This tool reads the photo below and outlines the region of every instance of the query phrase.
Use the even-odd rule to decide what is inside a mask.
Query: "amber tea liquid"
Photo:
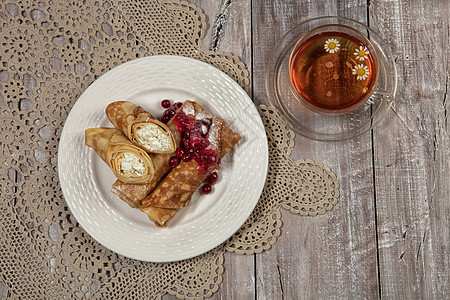
[[[291,54],[290,61],[290,78],[292,85],[300,97],[319,110],[333,112],[356,108],[367,100],[377,80],[378,75],[376,54],[372,53],[365,43],[353,36],[346,33],[334,31],[319,33],[308,38],[298,44]]]

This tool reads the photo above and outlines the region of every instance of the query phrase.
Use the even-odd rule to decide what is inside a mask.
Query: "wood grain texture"
[[[292,159],[311,159],[324,162],[336,173],[341,185],[340,203],[331,211],[322,216],[312,217],[303,217],[283,210],[283,220],[282,235],[272,249],[257,256],[257,299],[345,299],[351,297],[357,299],[373,299],[378,297],[377,253],[373,183],[372,152],[372,141],[370,133],[349,142],[335,143],[315,142],[298,136]],[[270,52],[278,39],[291,28],[301,22],[315,17],[329,15],[346,16],[367,23],[367,7],[364,1],[253,1],[254,77],[254,100],[258,103],[267,103],[264,86],[264,71]]]
[[[399,89],[394,113],[390,114],[383,127],[376,129],[374,134],[375,150],[376,197],[380,258],[381,295],[385,298],[410,299],[448,299],[450,295],[450,205],[449,196],[450,192],[449,137],[447,117],[448,111],[447,94],[449,82],[449,1],[372,1],[369,8],[371,24],[379,28],[394,49],[398,68]],[[390,127],[395,130],[383,130]]]

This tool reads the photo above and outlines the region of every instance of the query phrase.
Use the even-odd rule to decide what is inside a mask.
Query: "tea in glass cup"
[[[379,70],[379,64],[377,54],[373,46],[364,34],[348,26],[337,24],[331,24],[318,27],[310,31],[300,38],[291,51],[289,59],[289,77],[294,93],[306,107],[316,112],[330,114],[341,114],[350,112],[358,108],[368,100],[376,87]]]

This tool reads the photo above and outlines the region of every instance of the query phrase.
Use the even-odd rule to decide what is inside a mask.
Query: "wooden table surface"
[[[225,254],[225,270],[223,283],[211,299],[377,299],[450,299],[450,137],[447,117],[450,112],[450,104],[448,100],[449,76],[450,0],[188,0],[203,9],[208,26],[202,49],[232,52],[245,62],[251,72],[251,84],[249,94],[256,104],[268,104],[264,82],[265,67],[270,53],[278,39],[292,27],[311,18],[329,15],[348,17],[369,25],[383,36],[392,49],[398,72],[398,91],[395,105],[382,123],[372,131],[351,141],[334,143],[317,142],[297,136],[293,159],[311,159],[325,163],[335,172],[341,185],[339,204],[331,211],[322,216],[305,217],[282,210],[282,233],[277,242],[271,249],[255,255]],[[177,299],[167,294],[163,299]]]
[[[337,174],[341,187],[340,202],[332,211],[318,217],[303,217],[283,210],[283,224],[281,237],[271,249],[255,256],[226,253],[224,281],[213,299],[450,299],[450,138],[447,117],[450,106],[447,95],[449,86],[449,31],[450,5],[448,0],[347,0],[248,1],[218,0],[208,1],[190,0],[204,10],[208,27],[202,49],[232,52],[247,64],[252,76],[249,94],[256,104],[268,104],[264,83],[265,68],[270,52],[278,39],[297,23],[316,17],[330,15],[345,16],[369,25],[383,36],[392,49],[398,70],[398,91],[395,105],[383,123],[371,132],[348,142],[331,143],[315,142],[299,136],[296,140],[294,159],[311,159],[324,162]],[[174,299],[172,295],[162,299]]]

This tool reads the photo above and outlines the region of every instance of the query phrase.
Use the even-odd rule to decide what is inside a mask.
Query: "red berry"
[[[176,157],[181,158],[184,152],[182,148],[179,147],[175,152]]]
[[[207,177],[206,181],[208,184],[213,185],[217,182],[218,178],[218,176],[217,172],[213,172]]]
[[[185,138],[182,140],[182,144],[185,150],[186,148],[186,150],[190,149],[191,145],[189,142],[189,138]]]
[[[170,107],[171,105],[171,104],[170,100],[165,99],[165,101],[164,99],[161,103],[161,106],[166,109]]]
[[[167,114],[163,114],[161,118],[161,122],[166,123],[170,120],[170,118]]]
[[[169,119],[170,120],[173,116],[174,118],[175,112],[175,111],[171,109],[168,109],[165,113],[168,115]]]
[[[189,162],[191,160],[191,156],[188,154],[183,154],[181,158],[183,162]]]
[[[178,157],[174,156],[172,157],[171,158],[169,162],[169,166],[173,168],[177,166],[179,164],[180,160]]]
[[[184,129],[184,130],[186,129],[189,122],[189,120],[187,116],[183,113],[181,113],[177,114],[177,115],[179,119],[179,121],[181,125]]]
[[[174,109],[178,109],[182,107],[181,106],[184,104],[180,102],[175,102],[177,103],[174,103],[173,107]]]
[[[205,194],[207,194],[211,193],[212,189],[212,186],[209,184],[204,184],[202,187],[202,192]]]
[[[191,145],[191,147],[197,149],[201,149],[204,143],[203,140],[204,140],[202,137],[200,132],[191,132],[189,139],[190,139],[189,141]]]
[[[204,149],[202,148],[207,148],[210,144],[209,140],[205,139],[202,140],[201,148]]]

